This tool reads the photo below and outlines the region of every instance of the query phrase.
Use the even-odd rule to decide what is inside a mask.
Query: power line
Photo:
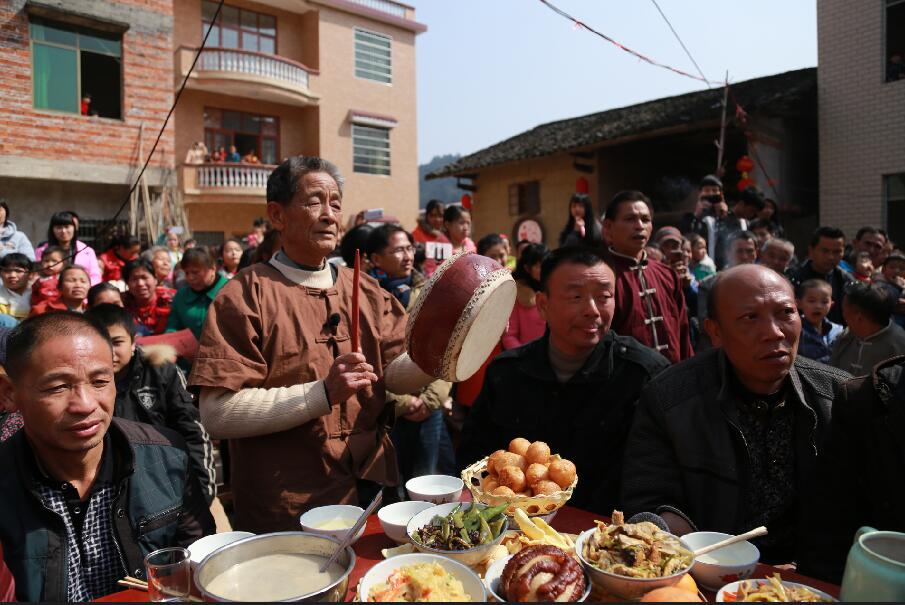
[[[675,37],[690,60],[700,75],[702,81],[704,81],[707,85],[709,89],[710,83],[688,49],[675,29],[661,8],[656,0],[651,0],[651,1],[664,20]]]
[[[717,84],[708,80],[702,75],[694,75],[682,70],[657,61],[646,56],[622,44],[614,39],[590,26],[554,5],[548,0],[539,0],[540,2],[559,15],[573,22],[576,27],[581,27],[605,40],[618,48],[651,65],[671,71],[682,76],[706,83],[709,87],[710,83]]]

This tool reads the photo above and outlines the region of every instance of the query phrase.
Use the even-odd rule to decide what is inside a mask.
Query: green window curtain
[[[34,106],[39,109],[48,109],[75,113],[79,113],[79,102],[77,88],[77,56],[75,50],[33,43],[33,72]]]

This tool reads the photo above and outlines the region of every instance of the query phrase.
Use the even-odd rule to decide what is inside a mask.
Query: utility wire
[[[709,81],[706,77],[698,64],[667,17],[656,0],[651,0],[651,1],[666,23],[676,39],[696,69],[700,76],[702,81],[706,83],[709,89],[711,86]]]

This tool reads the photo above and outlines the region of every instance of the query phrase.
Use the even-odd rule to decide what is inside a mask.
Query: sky
[[[645,63],[551,11],[538,0],[406,0],[416,8],[416,19],[429,27],[416,41],[419,164],[446,153],[469,154],[543,123],[702,89],[705,84]],[[727,71],[731,82],[817,65],[816,0],[761,0],[755,3],[738,0],[656,0],[709,80],[723,81]],[[691,73],[697,72],[651,0],[551,0],[556,6],[619,42],[651,58]]]

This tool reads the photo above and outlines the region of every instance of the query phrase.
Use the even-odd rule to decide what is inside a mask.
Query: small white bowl
[[[379,509],[377,515],[385,534],[394,541],[400,544],[409,542],[408,536],[406,530],[409,520],[418,513],[434,506],[431,502],[411,501],[405,501],[391,504]]]
[[[341,542],[355,523],[364,510],[358,506],[348,505],[329,505],[312,509],[301,515],[299,520],[303,531],[319,535],[329,536]],[[344,529],[325,529],[317,526],[333,519],[341,519],[348,522]],[[364,533],[367,525],[363,525],[352,542],[353,545]]]
[[[395,556],[374,565],[362,578],[359,584],[358,595],[360,601],[367,602],[371,589],[375,586],[383,582],[396,570],[409,565],[432,563],[439,563],[447,571],[462,583],[465,593],[469,595],[471,602],[487,602],[487,596],[485,586],[477,575],[466,566],[450,559],[436,555],[419,553]]]
[[[423,553],[434,554],[452,559],[467,566],[474,566],[486,558],[491,548],[501,542],[509,528],[509,518],[503,515],[504,522],[500,534],[492,542],[465,550],[443,550],[431,548],[420,544],[413,536],[416,530],[430,523],[435,516],[443,517],[451,513],[460,504],[464,508],[471,505],[464,503],[448,503],[431,507],[420,512],[413,516],[409,521],[406,529],[407,537],[417,550]],[[487,505],[476,503],[480,509],[488,508]]]
[[[693,560],[691,566],[669,576],[650,578],[635,578],[607,572],[595,566],[584,557],[585,544],[598,528],[592,528],[581,533],[575,543],[575,550],[585,569],[590,576],[593,584],[608,593],[621,599],[632,600],[638,600],[645,594],[654,589],[674,585],[696,565]]]
[[[757,582],[766,583],[767,579],[757,579],[755,580],[743,580],[730,583],[720,588],[716,595],[715,602],[726,602],[725,593],[734,593],[738,592],[739,586],[742,582]],[[837,602],[839,600],[820,590],[813,587],[798,583],[782,580],[782,586],[789,587],[804,588],[810,590],[822,599],[832,602]]]
[[[507,602],[500,594],[500,589],[501,577],[506,565],[514,555],[513,554],[493,562],[484,575],[484,582],[487,589],[491,596],[499,602]],[[592,584],[589,576],[587,570],[583,570],[586,586],[585,590],[582,596],[578,601],[583,602],[587,600],[591,592]]]
[[[198,566],[205,557],[222,547],[242,539],[253,536],[253,533],[241,531],[232,531],[209,535],[201,538],[192,543],[188,548],[190,555],[191,566],[193,570]]]
[[[406,490],[411,500],[424,501],[439,504],[454,502],[458,501],[464,487],[464,483],[460,478],[443,475],[425,475],[420,477],[412,478],[406,482]]]
[[[729,582],[747,579],[754,573],[760,556],[759,549],[754,545],[746,541],[724,547],[695,559],[695,563],[691,572],[697,583],[706,588],[715,591]],[[730,534],[715,532],[694,532],[682,536],[682,541],[686,543],[691,550],[696,550],[728,538]]]

